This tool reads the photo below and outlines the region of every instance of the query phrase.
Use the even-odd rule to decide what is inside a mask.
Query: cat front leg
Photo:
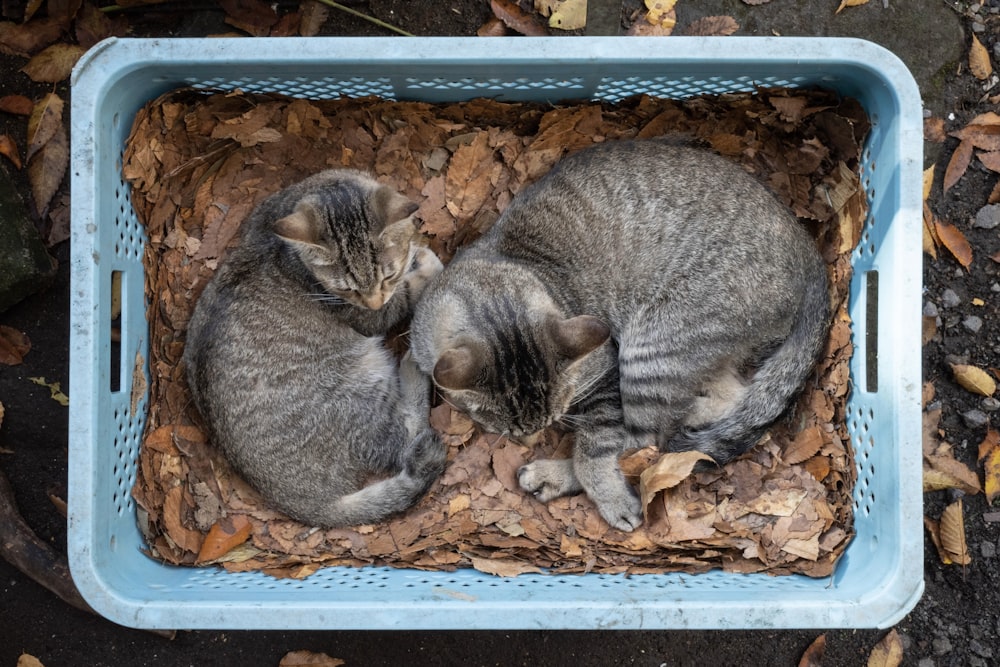
[[[602,516],[612,526],[627,533],[642,525],[643,519],[640,500],[626,480],[618,462],[631,437],[620,427],[578,432],[574,447],[573,468],[580,485],[597,507]]]
[[[547,502],[564,495],[571,495],[584,491],[574,471],[574,464],[572,459],[541,459],[520,467],[518,471],[518,482],[522,489],[533,494],[540,502]]]

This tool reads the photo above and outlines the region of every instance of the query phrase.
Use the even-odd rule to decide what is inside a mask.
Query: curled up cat
[[[617,462],[624,450],[653,441],[663,450],[700,450],[722,465],[748,450],[785,411],[808,375],[825,340],[829,317],[826,269],[811,237],[782,204],[742,168],[710,151],[660,140],[601,143],[564,159],[544,177],[518,194],[488,233],[463,250],[429,286],[416,309],[411,327],[411,354],[448,399],[487,430],[529,442],[540,431],[556,422],[575,431],[572,459],[533,461],[519,470],[519,485],[543,501],[584,490],[610,525],[628,532],[642,523],[641,507]]]
[[[433,252],[416,244],[412,215],[417,205],[365,175],[351,170],[333,170],[316,174],[265,199],[243,223],[242,236],[198,299],[188,329],[184,355],[190,389],[214,441],[235,469],[276,508],[305,523],[326,527],[375,523],[414,504],[443,470],[446,448],[428,424],[431,382],[407,356],[399,365],[384,344],[384,334],[410,314],[426,283],[442,269]]]

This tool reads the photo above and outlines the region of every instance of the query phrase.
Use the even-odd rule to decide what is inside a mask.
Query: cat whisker
[[[327,293],[307,293],[306,296],[312,300],[322,303],[338,305],[347,303],[346,299],[338,296]]]

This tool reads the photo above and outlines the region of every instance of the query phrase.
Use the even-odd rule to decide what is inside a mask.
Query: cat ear
[[[476,378],[483,366],[482,356],[470,346],[463,345],[445,351],[438,360],[433,370],[433,378],[436,384],[445,389],[458,390],[471,388]]]
[[[386,185],[381,185],[375,190],[372,200],[375,211],[385,220],[387,226],[409,217],[418,210],[419,205]]]
[[[274,231],[279,237],[294,243],[317,244],[319,240],[321,223],[319,212],[315,203],[307,197],[298,203],[293,213],[276,221],[274,225]]]
[[[571,318],[554,320],[550,325],[551,333],[557,347],[557,351],[566,358],[573,360],[579,359],[602,345],[610,336],[610,328],[606,323],[597,317],[586,315],[582,315]]]

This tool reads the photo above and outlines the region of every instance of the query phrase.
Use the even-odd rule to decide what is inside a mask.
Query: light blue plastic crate
[[[867,41],[833,38],[372,38],[109,40],[94,47],[77,65],[72,82],[72,283],[69,466],[69,557],[74,580],[89,603],[104,616],[124,625],[147,628],[338,629],[702,628],[887,627],[899,621],[916,603],[923,589],[920,407],[921,353],[920,343],[922,126],[920,96],[911,75],[893,54]],[[873,121],[864,152],[861,179],[870,201],[870,215],[855,253],[850,312],[856,329],[848,428],[856,452],[855,537],[830,578],[711,573],[651,575],[527,575],[505,579],[467,570],[447,574],[388,568],[326,568],[304,580],[277,580],[258,573],[231,574],[218,569],[170,567],[145,556],[131,496],[148,395],[131,411],[132,370],[136,352],[149,359],[141,257],[146,236],[131,207],[128,187],[121,179],[121,153],[137,109],[167,90],[185,86],[280,93],[317,99],[374,94],[404,100],[457,101],[483,96],[509,100],[620,99],[638,93],[677,98],[700,94],[751,90],[757,86],[824,87],[860,100]],[[112,273],[122,276],[121,359],[111,360]]]

